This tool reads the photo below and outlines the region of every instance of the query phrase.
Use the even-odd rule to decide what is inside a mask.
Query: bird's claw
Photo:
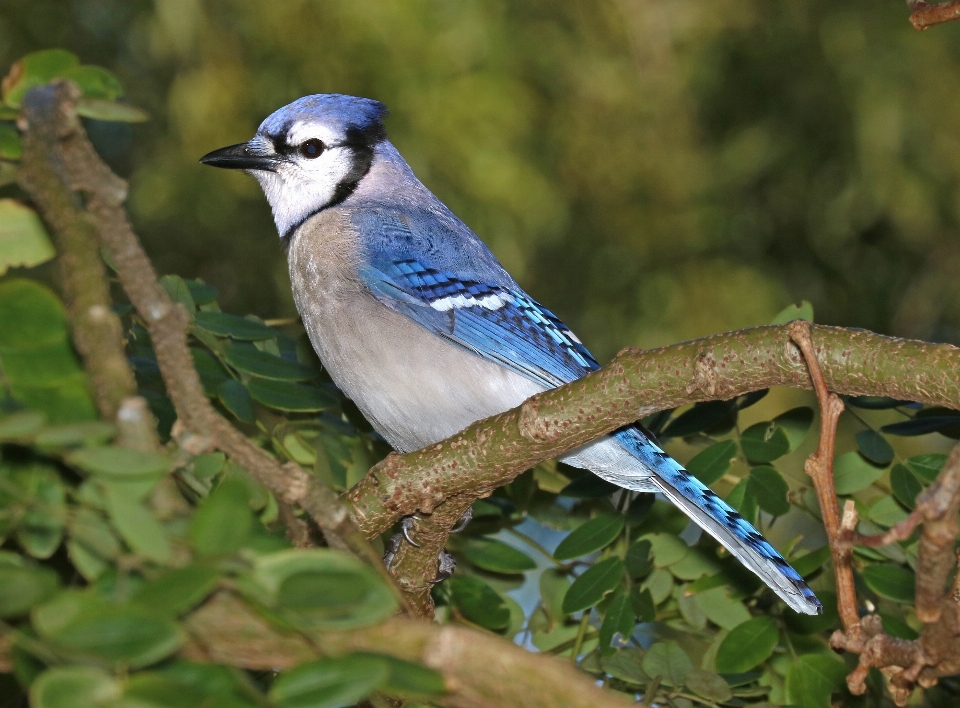
[[[452,534],[458,534],[465,530],[468,525],[472,520],[473,516],[473,511],[471,506],[461,517],[456,527],[449,532]]]
[[[435,584],[442,582],[452,576],[456,568],[456,562],[454,558],[449,552],[444,549],[440,553],[438,561],[438,568],[436,576],[430,583]]]
[[[402,534],[397,533],[391,536],[391,537],[387,542],[385,549],[385,553],[383,557],[383,562],[388,570],[392,569],[393,564],[395,560],[403,538]]]
[[[403,537],[413,546],[419,548],[420,544],[413,540],[411,536],[411,532],[414,526],[415,522],[420,520],[420,517],[416,515],[411,515],[402,519],[401,526]]]

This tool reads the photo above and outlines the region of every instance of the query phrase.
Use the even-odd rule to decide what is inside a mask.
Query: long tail
[[[796,612],[812,615],[820,614],[823,607],[802,578],[755,528],[711,490],[690,474],[638,428],[631,426],[615,432],[612,437],[581,449],[572,463],[587,467],[600,476],[622,487],[644,491],[660,491],[704,530],[712,536],[759,577]],[[642,470],[624,468],[622,456],[611,450],[613,446],[624,448],[642,466]],[[613,464],[618,457],[619,465]]]

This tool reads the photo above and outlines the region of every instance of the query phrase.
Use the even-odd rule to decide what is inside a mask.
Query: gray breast
[[[288,258],[294,298],[312,343],[335,383],[352,399],[379,433],[399,451],[410,451],[444,439],[473,422],[516,406],[544,388],[502,367],[474,355],[430,333],[412,321],[377,302],[355,276],[359,242],[351,232],[347,209],[332,209],[317,214],[298,230],[291,242]]]

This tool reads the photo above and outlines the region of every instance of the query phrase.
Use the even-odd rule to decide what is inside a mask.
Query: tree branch
[[[71,140],[71,133],[62,133],[64,124],[53,121],[39,121],[29,130],[24,130],[23,153],[18,178],[20,186],[33,197],[45,220],[51,227],[56,238],[61,278],[75,345],[82,358],[92,385],[94,397],[101,415],[106,420],[115,421],[123,400],[137,394],[135,377],[125,355],[121,322],[112,309],[108,283],[95,229],[85,214],[80,197],[58,178],[58,169],[63,169],[48,146]]]
[[[607,367],[569,384],[537,395],[515,409],[474,424],[443,442],[405,455],[389,455],[346,495],[354,508],[356,524],[370,537],[381,533],[402,517],[419,511],[429,513],[447,498],[470,493],[475,499],[508,482],[522,472],[652,412],[696,401],[724,399],[776,385],[810,389],[814,387],[801,353],[790,337],[789,324],[742,330],[647,351],[625,349]],[[950,345],[891,338],[866,331],[811,325],[811,336],[826,386],[839,394],[887,396],[960,409],[960,349]]]
[[[910,22],[917,30],[925,30],[932,26],[960,19],[960,0],[942,3],[928,3],[923,0],[907,0],[908,7],[911,11]]]
[[[571,669],[569,663],[541,654],[533,654],[492,634],[450,625],[396,618],[375,626],[345,631],[302,634],[278,630],[235,597],[221,592],[184,621],[194,641],[182,653],[188,658],[258,670],[281,670],[318,658],[317,647],[327,655],[337,655],[355,651],[372,651],[427,665],[443,674],[449,694],[430,701],[457,708],[487,708],[509,706],[520,708],[617,708],[631,704],[625,698],[599,689],[591,678]]]

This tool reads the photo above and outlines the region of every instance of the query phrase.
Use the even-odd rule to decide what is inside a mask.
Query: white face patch
[[[453,309],[478,306],[490,310],[498,310],[508,303],[513,301],[513,297],[506,293],[494,293],[480,298],[476,298],[460,294],[455,296],[450,296],[436,300],[431,303],[431,307],[439,311],[447,311]]]
[[[274,171],[252,171],[253,175],[259,182],[271,207],[278,232],[283,235],[309,215],[331,203],[335,198],[337,187],[354,169],[355,153],[347,146],[332,147],[343,140],[344,136],[338,135],[328,127],[315,123],[298,122],[292,126],[286,136],[287,143],[296,147],[311,139],[319,139],[326,147],[318,158],[306,157],[296,150],[280,160]],[[270,143],[267,139],[257,136],[262,143]]]

